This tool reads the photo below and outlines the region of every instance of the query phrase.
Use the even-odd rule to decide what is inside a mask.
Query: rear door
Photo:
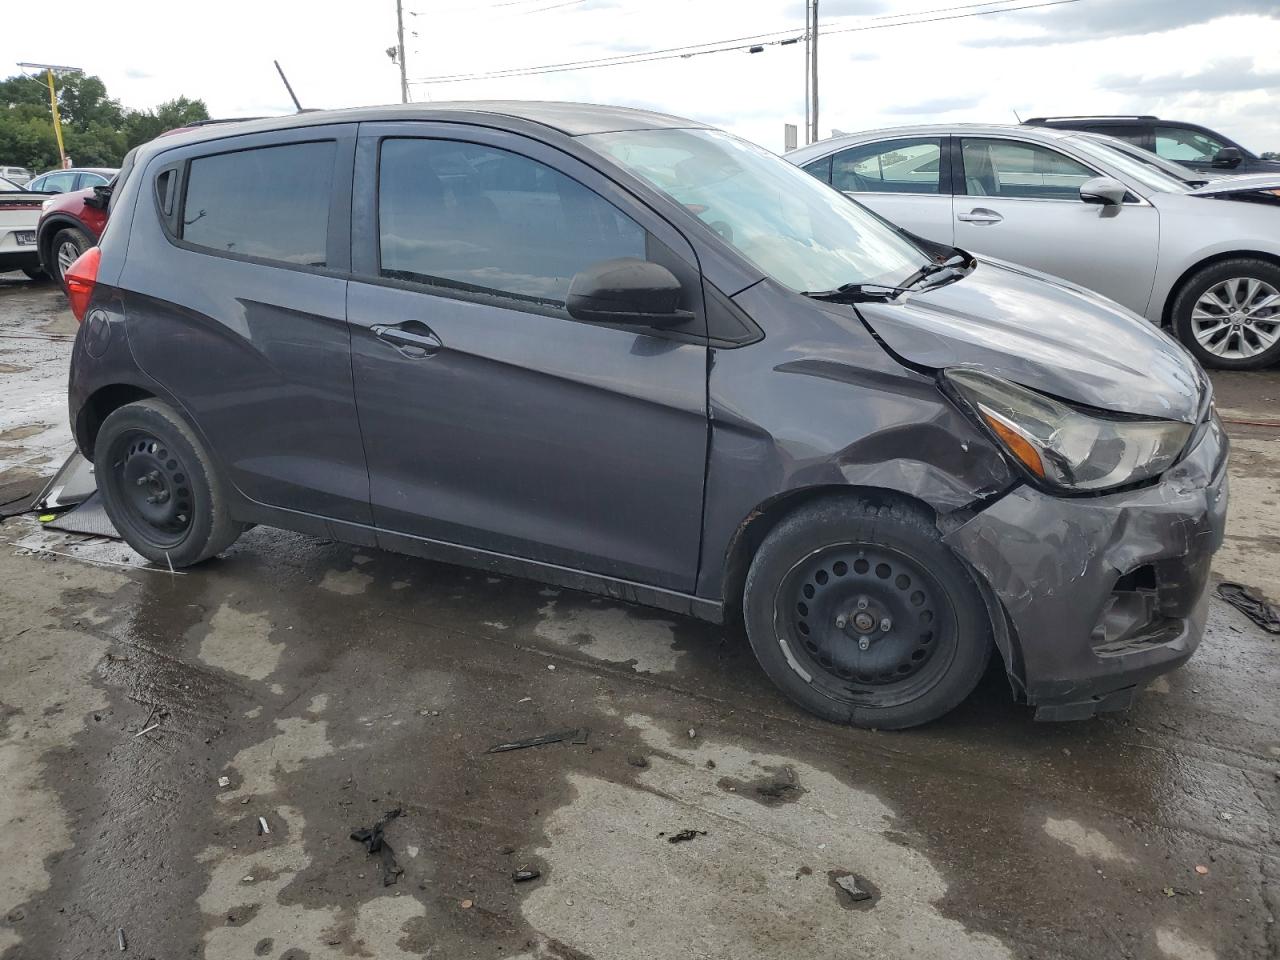
[[[318,516],[370,525],[367,475],[356,416],[345,305],[349,262],[350,187],[356,124],[303,128],[202,142],[162,154],[135,175],[147,178],[139,192],[121,281],[131,347],[142,368],[176,398],[209,441],[237,489],[257,502]]]
[[[671,226],[589,167],[538,140],[482,128],[408,122],[362,125],[356,168],[357,195],[353,225],[354,273],[348,301],[357,399],[368,457],[373,511],[381,543],[410,551],[425,540],[459,545],[688,592],[693,588],[698,558],[707,439],[705,326],[697,261],[687,242]],[[563,307],[572,275],[597,261],[636,256],[660,262],[681,278],[685,306],[698,316],[687,328],[672,333],[578,322]]]
[[[1106,296],[1139,313],[1144,313],[1150,296],[1158,256],[1159,224],[1157,209],[1138,197],[1115,208],[1085,203],[1078,194],[1081,183],[1101,174],[1066,154],[1041,144],[1009,138],[961,137],[955,206],[955,246],[1030,267],[1067,279]]]
[[[950,167],[947,154],[949,137],[912,137],[877,141],[848,148],[831,156],[830,181],[833,186],[898,225],[928,239],[948,246],[954,244]]]

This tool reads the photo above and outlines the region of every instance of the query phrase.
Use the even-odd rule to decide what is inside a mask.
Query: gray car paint
[[[112,207],[92,313],[77,337],[69,390],[73,429],[86,456],[103,413],[145,391],[167,399],[186,415],[231,481],[233,515],[243,519],[524,575],[718,620],[736,591],[750,550],[781,512],[802,499],[838,491],[904,495],[929,507],[984,591],[1014,684],[1042,705],[1127,688],[1139,674],[1177,665],[1199,634],[1194,617],[1185,617],[1186,643],[1148,649],[1139,661],[1097,658],[1077,623],[1046,624],[1030,593],[1088,583],[1095,605],[1123,571],[1116,557],[1163,558],[1186,573],[1166,580],[1190,597],[1204,594],[1208,553],[1221,532],[1220,509],[1186,493],[1192,467],[1134,491],[1093,498],[1060,498],[1031,489],[982,430],[940,389],[934,368],[962,361],[1093,406],[1185,417],[1208,397],[1192,363],[1176,344],[1158,336],[1140,341],[1156,354],[1141,384],[1123,364],[1095,362],[1088,371],[1064,359],[1065,341],[1044,335],[1046,321],[1135,343],[1134,321],[1093,297],[982,264],[968,277],[893,306],[821,304],[764,278],[696,217],[575,141],[572,131],[686,125],[654,114],[566,105],[466,105],[346,110],[181,134],[142,148]],[[574,169],[614,201],[632,204],[706,286],[706,302],[742,311],[764,331],[763,338],[736,348],[656,331],[635,334],[557,319],[504,348],[481,343],[428,293],[371,282],[365,257],[372,184],[356,177],[350,270],[344,261],[345,194],[334,192],[329,268],[289,268],[188,251],[164,234],[149,188],[156,174],[179,158],[233,146],[315,134],[314,127],[407,122],[449,123],[460,135],[538,140],[557,167]],[[455,506],[396,508],[398,483],[432,469],[435,455],[453,460],[443,477],[455,489],[469,477],[462,464],[475,457],[474,484],[507,517],[482,521]],[[548,415],[574,423],[523,426],[544,432],[522,441],[517,426],[471,435],[457,423],[496,424],[476,406],[488,392],[500,397],[513,367]],[[396,358],[367,336],[374,313],[396,322],[422,315],[440,337],[441,350],[427,360]],[[448,424],[412,409],[421,388],[447,407]],[[521,336],[499,309],[471,312],[495,333]],[[1225,440],[1202,432],[1195,463],[1225,457]],[[376,421],[362,452],[352,433],[368,419]],[[576,482],[585,499],[581,513],[560,484]],[[454,402],[432,376],[466,387]],[[965,335],[940,338],[946,315]],[[287,321],[296,353],[273,330]],[[430,453],[415,449],[434,438],[450,446]],[[599,445],[625,463],[604,463],[592,446]],[[1148,511],[1150,504],[1183,502],[1181,510]],[[530,510],[530,495],[550,498],[546,506]],[[1069,687],[1055,686],[1063,669],[1072,674]],[[568,364],[585,347],[594,359]],[[1150,513],[1135,541],[1128,531]],[[1209,531],[1189,540],[1192,523]]]

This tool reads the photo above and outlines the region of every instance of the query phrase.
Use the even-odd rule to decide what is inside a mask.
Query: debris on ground
[[[350,835],[351,839],[364,844],[368,853],[379,855],[382,867],[382,880],[384,887],[396,883],[403,870],[395,860],[394,851],[384,835],[384,830],[390,821],[400,816],[402,812],[401,808],[397,807],[383,815],[371,828],[356,828]]]
[[[270,829],[267,821],[265,817],[259,816],[258,819],[258,835],[260,836],[270,834]]]
[[[863,889],[860,885],[858,877],[852,873],[834,878],[837,885],[848,894],[853,902],[860,902],[872,899],[873,895],[870,891]]]
[[[782,802],[792,799],[801,791],[795,771],[790,767],[783,767],[773,780],[763,783],[757,784],[754,789],[757,794],[766,800]]]
[[[706,836],[708,831],[685,828],[667,837],[668,842],[674,844],[693,840],[698,836]],[[659,836],[664,835],[660,832]]]
[[[465,899],[460,902],[460,907],[465,910],[470,909],[473,905],[473,901],[469,899]]]
[[[634,755],[627,758],[627,763],[631,766],[642,769],[649,767],[649,763],[648,759],[642,756]]]
[[[1208,867],[1204,865],[1196,865],[1194,869],[1197,874],[1202,875],[1208,875],[1210,871]]]
[[[117,928],[117,943],[119,951],[124,953],[127,949],[127,941],[123,928]]]
[[[495,745],[488,749],[486,753],[500,753],[560,742],[569,741],[575,744],[586,744],[589,732],[588,728],[574,728],[566,730]]]
[[[1280,613],[1275,606],[1267,602],[1254,588],[1232,581],[1219,582],[1216,592],[1219,597],[1237,609],[1268,633],[1280,634]]]
[[[226,788],[230,786],[230,778],[226,776],[220,776],[217,781],[219,788]]]
[[[514,872],[512,876],[513,882],[520,883],[531,881],[540,877],[540,872],[537,868],[525,867]]]

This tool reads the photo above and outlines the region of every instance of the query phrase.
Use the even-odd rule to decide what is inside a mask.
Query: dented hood
[[[857,303],[857,311],[891,351],[912,364],[938,369],[960,365],[973,367],[1068,401],[1122,413],[1195,423],[1205,387],[1204,373],[1186,351],[1152,324],[1107,299],[1045,275],[983,259],[967,277],[936,288],[904,294],[892,302]]]
[[[1223,196],[1235,194],[1280,190],[1280,175],[1272,173],[1264,173],[1225,177],[1216,179],[1189,191],[1190,196]]]

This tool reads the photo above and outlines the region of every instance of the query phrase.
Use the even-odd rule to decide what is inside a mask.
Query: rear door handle
[[[427,325],[417,321],[409,321],[395,326],[379,325],[371,326],[371,332],[379,338],[393,345],[406,357],[419,358],[432,356],[443,346],[442,342]]]
[[[961,221],[985,224],[991,224],[1001,222],[1003,219],[1002,215],[993,210],[985,208],[976,208],[968,213],[961,213],[957,215],[957,219]]]

